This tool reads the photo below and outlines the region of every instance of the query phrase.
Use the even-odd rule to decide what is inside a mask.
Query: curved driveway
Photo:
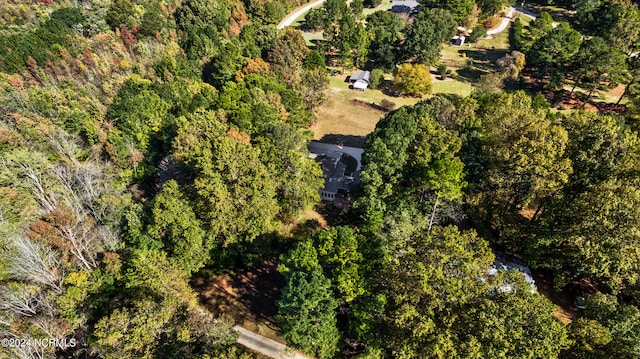
[[[289,14],[277,25],[277,29],[282,29],[287,26],[291,25],[296,19],[311,9],[311,8],[316,7],[324,3],[327,0],[316,0],[300,8]]]
[[[274,359],[309,359],[309,358],[289,348],[282,344],[258,334],[236,325],[233,329],[240,334],[237,341],[237,343],[247,348]]]

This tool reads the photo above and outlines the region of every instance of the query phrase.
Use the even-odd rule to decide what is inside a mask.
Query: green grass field
[[[490,38],[480,39],[477,44],[473,44],[475,48],[488,49],[496,49],[509,50],[510,46],[509,45],[509,33],[511,25],[511,24],[503,31],[499,33],[494,35],[490,35]]]
[[[432,89],[434,94],[455,94],[460,96],[465,97],[471,94],[473,87],[470,83],[455,80],[453,81],[436,81],[432,82]]]

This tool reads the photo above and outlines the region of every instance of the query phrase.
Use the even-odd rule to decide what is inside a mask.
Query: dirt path
[[[239,333],[237,343],[245,347],[274,359],[309,359],[309,358],[289,348],[282,344],[236,325],[233,329]]]
[[[296,19],[308,11],[312,8],[320,5],[327,0],[316,0],[295,10],[287,15],[277,26],[277,29],[282,29],[287,26],[291,25]]]

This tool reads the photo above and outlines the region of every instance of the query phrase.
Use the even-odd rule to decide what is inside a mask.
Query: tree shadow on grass
[[[225,274],[213,277],[203,276],[197,276],[191,280],[191,284],[198,294],[200,301],[213,313],[217,315],[224,314],[233,318],[236,322],[254,325],[263,324],[274,330],[278,330],[274,318],[277,312],[276,302],[280,297],[280,290],[285,284],[284,278],[277,270],[277,259],[271,259],[258,268],[240,272]]]
[[[468,81],[477,81],[482,75],[496,71],[496,61],[508,53],[508,50],[497,50],[475,49],[473,50],[460,50],[459,53],[464,54],[470,61],[469,65],[457,71],[457,74]]]
[[[364,145],[365,136],[354,135],[332,134],[326,134],[318,141],[320,142],[338,145],[343,146],[355,147],[362,148]]]

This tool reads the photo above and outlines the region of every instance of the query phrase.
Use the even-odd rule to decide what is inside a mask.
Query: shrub
[[[396,103],[392,101],[385,98],[381,100],[380,106],[387,111],[391,111],[396,108]]]
[[[476,42],[487,35],[487,32],[484,26],[477,26],[473,28],[473,29],[467,40],[471,43],[475,43]]]
[[[384,72],[380,69],[373,69],[371,73],[369,84],[369,88],[374,89],[378,89],[382,83],[384,79]]]
[[[447,72],[447,66],[444,64],[440,64],[437,69],[437,73],[443,81],[445,79]]]

